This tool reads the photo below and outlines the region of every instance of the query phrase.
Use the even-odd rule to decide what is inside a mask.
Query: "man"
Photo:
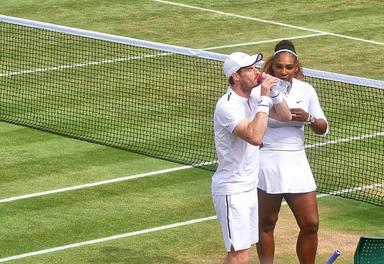
[[[219,99],[216,106],[214,117],[215,142],[218,159],[218,167],[212,178],[212,197],[218,219],[220,223],[227,252],[225,263],[248,263],[251,245],[258,241],[258,214],[257,187],[259,167],[259,148],[262,144],[263,138],[267,125],[268,115],[280,121],[291,121],[291,114],[282,94],[277,91],[271,91],[278,79],[260,72],[255,68],[255,63],[262,60],[262,54],[251,56],[240,52],[236,52],[229,55],[224,63],[224,74],[228,79],[229,85],[227,93]]]

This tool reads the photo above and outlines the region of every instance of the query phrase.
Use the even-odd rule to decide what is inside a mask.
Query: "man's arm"
[[[280,93],[273,97],[273,94],[271,94],[273,105],[269,113],[269,116],[274,119],[283,122],[287,122],[291,120],[292,120],[292,115],[290,110],[284,98],[285,98],[283,94],[279,92]]]
[[[263,139],[267,125],[268,119],[270,99],[269,95],[270,93],[270,88],[273,83],[269,81],[261,85],[261,95],[258,100],[255,117],[250,121],[246,119],[242,120],[234,129],[233,133],[242,139],[253,145],[262,145]]]
[[[251,121],[245,119],[239,122],[236,126],[233,131],[234,134],[244,140],[253,145],[262,145],[264,135],[267,127],[268,119],[268,115],[270,112],[270,102],[271,98],[269,97],[271,92],[271,88],[276,84],[277,78],[265,78],[261,84],[260,97],[257,102],[256,113],[254,117]],[[286,107],[288,108],[285,102],[284,102]],[[279,98],[279,99],[281,103],[281,98]],[[289,114],[290,117],[290,111]]]
[[[267,126],[268,114],[265,112],[260,112],[262,111],[258,112],[257,112],[253,120],[251,121],[250,121],[246,119],[242,120],[235,128],[233,132],[234,134],[244,140],[253,145],[261,145],[263,141],[264,134]]]

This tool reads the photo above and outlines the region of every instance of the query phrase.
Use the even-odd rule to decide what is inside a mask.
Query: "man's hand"
[[[261,96],[270,96],[270,93],[274,85],[275,87],[276,83],[277,85],[278,79],[268,74],[262,73],[263,75],[263,80],[261,83]]]

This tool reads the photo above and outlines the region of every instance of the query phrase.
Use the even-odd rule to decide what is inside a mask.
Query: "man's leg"
[[[245,250],[233,251],[228,252],[226,259],[224,263],[227,264],[248,264],[249,262],[251,251],[250,249],[243,249]]]

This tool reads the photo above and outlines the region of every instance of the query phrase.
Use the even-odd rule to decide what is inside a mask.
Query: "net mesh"
[[[213,113],[216,102],[226,90],[226,81],[222,73],[222,61],[212,58],[186,55],[166,50],[126,44],[0,21],[2,54],[0,64],[1,91],[0,102],[0,120],[7,122],[23,125],[58,134],[114,147],[180,163],[189,164],[211,170],[216,169],[213,129]],[[321,137],[306,129],[306,150],[318,187],[318,191],[355,199],[383,206],[383,196],[384,162],[382,152],[384,148],[384,127],[382,120],[384,113],[384,90],[340,81],[331,81],[326,78],[306,75],[306,81],[314,86],[330,125],[330,133],[325,137]]]

